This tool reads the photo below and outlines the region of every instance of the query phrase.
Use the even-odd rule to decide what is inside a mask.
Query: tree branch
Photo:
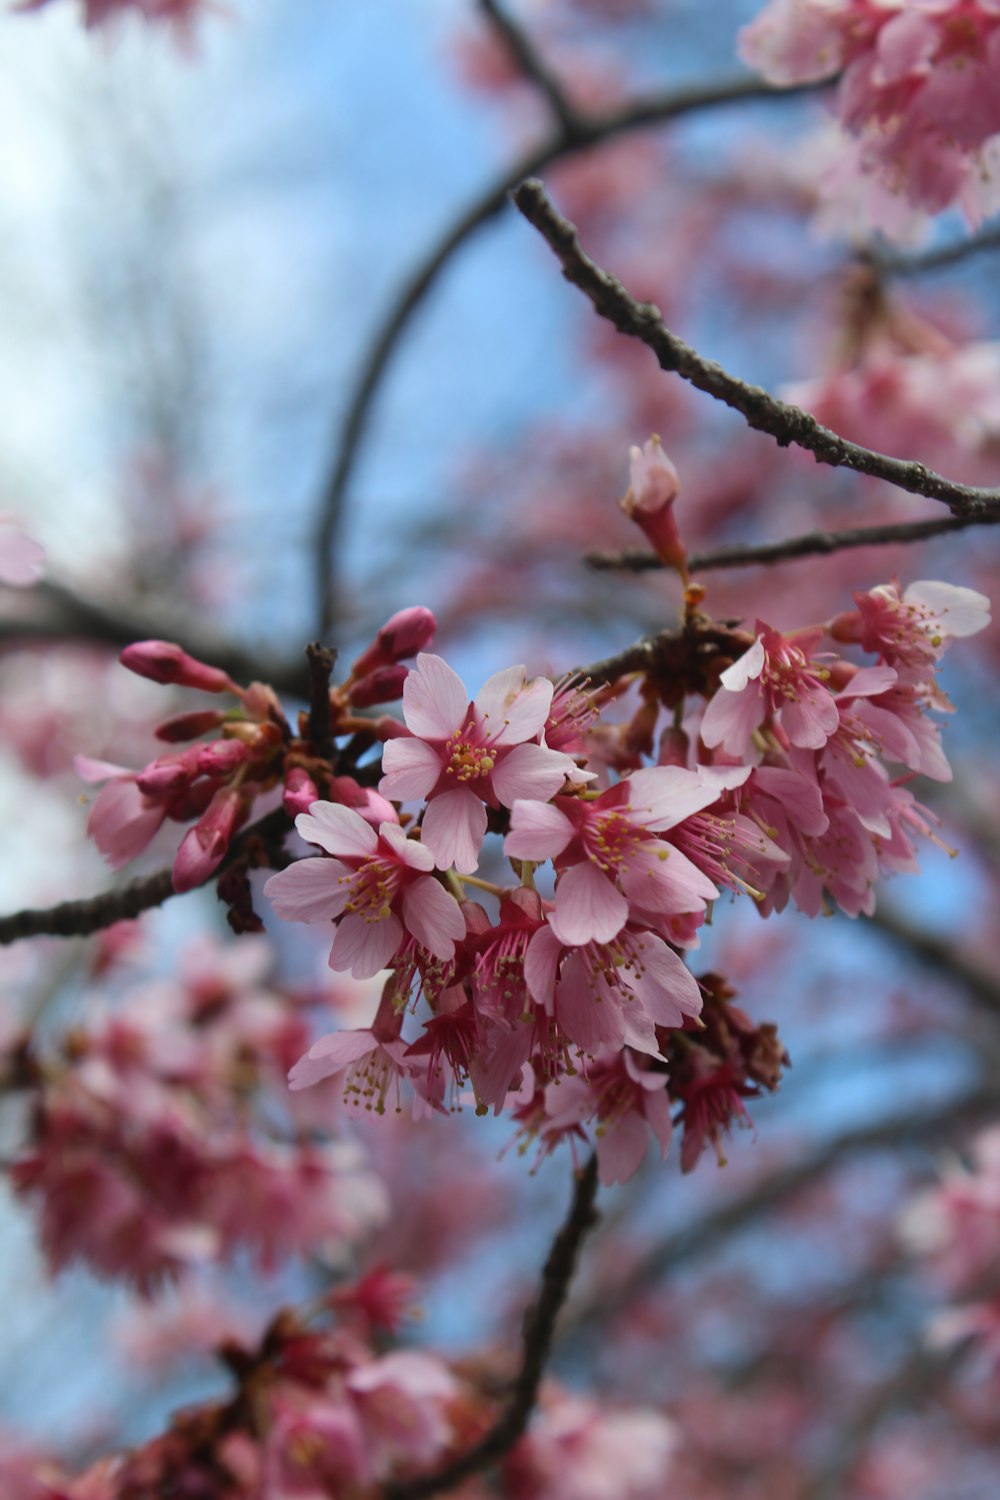
[[[818,530],[771,543],[727,545],[709,552],[691,554],[688,559],[688,571],[693,573],[772,563],[817,555],[826,555],[850,548],[915,542],[981,525],[1000,524],[1000,507],[994,511],[920,521],[854,528],[833,532]],[[629,550],[621,553],[593,552],[585,554],[584,560],[587,566],[597,571],[622,570],[636,572],[663,570],[666,566],[654,553],[641,550]]]
[[[528,180],[515,191],[514,200],[521,213],[541,233],[560,260],[565,278],[585,293],[598,313],[623,333],[648,345],[665,371],[674,372],[710,396],[739,412],[750,427],[770,435],[782,446],[794,444],[812,453],[818,461],[834,467],[847,467],[866,475],[885,480],[907,491],[943,502],[955,516],[979,516],[1000,507],[1000,490],[967,486],[938,475],[922,464],[896,459],[842,439],[802,409],[781,401],[763,389],[736,378],[715,362],[705,359],[665,326],[655,305],[637,302],[612,275],[595,264],[580,247],[576,227],[556,212],[540,181]]]
[[[66,901],[46,909],[25,909],[0,918],[0,945],[35,936],[69,937],[90,935],[119,921],[134,918],[148,910],[161,905],[176,894],[172,882],[172,872],[169,868],[132,880],[123,886],[101,893],[95,897]],[[277,808],[246,828],[234,842],[227,857],[203,885],[217,880],[246,853],[249,844],[256,839],[268,840],[287,830],[292,824],[284,808]]]
[[[948,267],[981,253],[1000,249],[1000,228],[993,228],[974,237],[917,254],[877,254],[870,257],[870,262],[879,274],[906,277],[924,274]]]
[[[433,1472],[387,1487],[387,1500],[417,1500],[455,1488],[460,1482],[496,1464],[515,1444],[527,1428],[551,1350],[557,1319],[565,1301],[582,1242],[596,1221],[597,1165],[596,1156],[591,1157],[577,1179],[569,1212],[553,1242],[544,1266],[539,1291],[524,1320],[521,1367],[511,1387],[508,1400],[496,1422],[473,1447]]]
[[[595,147],[619,135],[661,124],[688,114],[747,101],[799,97],[829,86],[828,82],[779,89],[749,76],[711,84],[677,89],[638,98],[606,113],[577,122],[572,135],[560,128],[510,166],[457,219],[411,275],[389,309],[365,355],[348,407],[338,426],[331,465],[320,496],[315,545],[318,611],[317,628],[322,638],[334,624],[337,585],[333,563],[346,493],[379,383],[411,319],[454,254],[478,230],[504,210],[510,193],[520,182],[573,153]]]
[[[514,59],[525,79],[536,87],[546,100],[567,139],[574,138],[583,130],[583,124],[557,80],[524,32],[495,0],[480,0],[481,9]]]
[[[126,602],[110,607],[52,580],[43,580],[28,591],[20,591],[10,600],[12,611],[0,619],[0,641],[22,642],[83,638],[119,649],[138,640],[154,638],[174,640],[192,655],[223,669],[235,680],[245,682],[257,678],[268,682],[280,690],[305,699],[309,691],[309,676],[303,662],[269,658],[261,653],[243,648],[192,623],[190,614],[182,616],[172,611],[151,610]]]

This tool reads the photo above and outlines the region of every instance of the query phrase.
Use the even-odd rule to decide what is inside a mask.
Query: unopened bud
[[[201,662],[191,656],[175,643],[158,640],[150,640],[131,644],[121,652],[119,659],[124,666],[136,674],[161,684],[175,684],[199,689],[210,692],[240,692],[224,671]]]
[[[409,672],[408,668],[399,664],[379,666],[351,685],[349,692],[350,700],[353,707],[360,708],[396,701],[401,697],[404,684]]]
[[[198,756],[198,768],[201,773],[216,778],[227,778],[247,759],[248,749],[245,743],[238,739],[223,739],[200,748]]]
[[[431,611],[423,606],[412,606],[397,612],[379,630],[374,641],[352,666],[352,677],[357,678],[368,674],[378,667],[392,664],[411,656],[426,648],[432,642],[436,628],[436,621]]]
[[[686,550],[681,540],[673,510],[673,505],[679,493],[680,483],[675,467],[663,451],[659,438],[653,435],[642,449],[633,446],[630,451],[630,488],[619,504],[624,513],[641,528],[661,560],[687,579]]]
[[[307,813],[314,802],[321,800],[319,791],[314,781],[307,771],[299,767],[294,767],[286,774],[283,795],[283,805],[289,816],[293,818],[302,813]]]
[[[172,716],[159,724],[154,731],[155,736],[163,741],[174,743],[198,738],[202,735],[220,727],[225,722],[226,716],[224,712],[217,710],[200,710]]]
[[[245,814],[246,806],[244,796],[235,788],[223,787],[217,792],[197,824],[186,834],[179,847],[173,863],[172,880],[174,889],[178,894],[193,889],[206,881],[222,861],[229,847],[232,836]]]
[[[199,759],[202,747],[192,747],[184,751],[158,757],[136,774],[136,782],[142,792],[148,797],[160,799],[183,790],[199,775]]]

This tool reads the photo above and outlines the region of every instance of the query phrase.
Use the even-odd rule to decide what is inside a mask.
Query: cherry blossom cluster
[[[457,1455],[485,1430],[495,1413],[494,1401],[471,1375],[474,1365],[455,1370],[430,1352],[403,1349],[381,1352],[378,1346],[397,1331],[413,1283],[395,1273],[380,1270],[323,1298],[307,1317],[288,1309],[277,1314],[254,1347],[233,1341],[219,1351],[237,1388],[231,1399],[193,1406],[176,1415],[167,1433],[130,1452],[107,1457],[75,1476],[25,1450],[0,1450],[0,1477],[9,1500],[142,1500],[151,1495],[197,1496],[199,1500],[316,1500],[341,1494],[366,1500]],[[506,1455],[494,1486],[473,1480],[461,1490],[472,1499],[498,1493],[512,1500],[649,1500],[664,1493],[680,1438],[674,1423],[653,1408],[611,1407],[552,1386],[543,1387],[541,1406],[531,1430]]]
[[[917,1197],[907,1210],[902,1221],[903,1236],[910,1248],[928,1262],[952,1305],[936,1315],[928,1332],[935,1343],[946,1344],[973,1336],[980,1340],[993,1368],[1000,1371],[1000,1284],[996,1275],[1000,1251],[1000,1129],[994,1126],[980,1133],[970,1147],[967,1165],[957,1160],[947,1166],[938,1185]]]
[[[900,197],[919,210],[934,214],[956,203],[974,225],[1000,205],[1000,4],[995,0],[772,0],[740,35],[740,56],[778,86],[839,77],[835,107],[837,118],[854,143],[846,143],[851,171],[864,181],[875,182],[884,198]]]
[[[351,1144],[321,1142],[306,1111],[279,1111],[287,1069],[308,1042],[309,1024],[302,998],[269,983],[272,957],[264,940],[249,938],[227,953],[205,944],[187,954],[176,979],[137,984],[124,1005],[109,1007],[46,1048],[12,1031],[0,1063],[4,1087],[27,1097],[25,1138],[6,1167],[14,1192],[38,1212],[43,1247],[54,1270],[80,1257],[99,1275],[126,1277],[148,1294],[165,1278],[249,1248],[266,1268],[290,1256],[355,1243],[383,1220],[388,1210],[384,1188]]]
[[[300,812],[323,794],[360,809],[364,816],[384,816],[389,806],[350,776],[341,776],[312,741],[304,716],[295,733],[271,687],[256,682],[243,689],[223,671],[199,661],[173,643],[153,640],[132,644],[121,653],[122,664],[140,676],[161,683],[236,698],[235,707],[195,710],[172,716],[156,727],[156,738],[171,744],[200,741],[186,749],[161,754],[139,771],[83,756],[76,757],[77,770],[86,781],[106,783],[92,805],[87,831],[115,869],[131,861],[146,848],[165,822],[193,823],[181,841],[173,862],[173,888],[181,892],[202,884],[223,863],[235,835],[262,798],[280,786],[287,810]],[[355,663],[349,678],[330,696],[331,733],[373,735],[370,721],[358,718],[355,711],[398,698],[408,672],[402,661],[431,641],[435,622],[429,610],[416,607],[394,616]]]
[[[665,1154],[676,1115],[685,1124],[684,1166],[746,1113],[742,1100],[777,1083],[784,1052],[776,1038],[735,1011],[721,981],[697,982],[681,959],[722,890],[749,893],[764,916],[792,902],[812,916],[836,904],[851,916],[873,911],[877,876],[916,868],[916,836],[936,836],[908,783],[917,772],[942,781],[951,775],[930,710],[949,707],[933,676],[950,640],[979,631],[988,621],[986,600],[971,590],[925,581],[903,590],[895,582],[855,596],[855,608],[827,623],[784,634],[759,621],[755,635],[719,629],[690,602],[675,659],[643,676],[640,705],[625,724],[600,722],[601,693],[575,681],[529,680],[523,666],[497,672],[471,700],[463,683],[441,657],[421,652],[403,687],[404,725],[381,723],[384,748],[379,793],[392,812],[380,822],[336,801],[319,800],[295,819],[299,836],[322,852],[272,875],[264,889],[280,918],[332,927],[331,967],[363,980],[388,971],[373,1024],[323,1037],[291,1070],[293,1089],[334,1077],[349,1107],[380,1112],[411,1097],[417,1114],[457,1107],[470,1096],[479,1113],[507,1111],[544,1151],[561,1139],[597,1137],[602,1181],[622,1181],[637,1168],[650,1133]],[[677,491],[660,473],[666,461],[655,442],[634,451],[631,503],[650,527],[651,489],[668,509]],[[489,832],[498,834],[514,883],[486,879],[479,873]],[[405,1017],[422,1001],[426,1008],[419,1036],[404,1037]],[[863,666],[839,653],[845,643],[877,659]],[[664,705],[673,713],[656,739]],[[672,535],[664,544],[681,564]]]

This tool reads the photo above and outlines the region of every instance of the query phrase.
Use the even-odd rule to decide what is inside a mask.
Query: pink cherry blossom
[[[831,633],[839,640],[858,641],[866,651],[879,653],[886,662],[911,678],[915,674],[925,676],[942,656],[953,639],[971,636],[983,630],[990,623],[989,600],[975,590],[935,581],[926,580],[912,583],[902,593],[897,582],[853,595],[858,612],[839,616],[832,622]]]
[[[673,510],[680,486],[676,469],[663,451],[659,437],[653,435],[641,449],[635,446],[630,449],[630,488],[620,503],[622,511],[642,529],[658,557],[686,577],[686,551],[681,540]]]
[[[318,857],[297,862],[267,880],[265,891],[279,917],[309,923],[337,921],[329,963],[333,969],[351,971],[356,979],[370,978],[391,963],[408,932],[432,955],[445,961],[454,957],[454,943],[465,935],[465,924],[455,898],[428,873],[435,867],[431,851],[406,835],[397,823],[383,822],[377,832],[354,809],[321,801],[295,820],[300,836],[324,849],[332,858]]]
[[[754,733],[769,719],[777,725],[789,744],[810,748],[820,748],[839,723],[836,704],[825,682],[829,671],[808,655],[819,638],[819,631],[792,640],[758,622],[759,635],[747,652],[721,674],[719,691],[710,700],[702,721],[701,738],[709,748],[722,747],[729,755],[746,756]]]
[[[547,722],[554,686],[542,677],[527,683],[524,667],[510,667],[490,678],[471,704],[461,680],[440,657],[421,653],[403,689],[403,711],[409,735],[392,739],[385,745],[380,793],[393,800],[427,799],[428,806],[422,822],[422,839],[440,869],[454,868],[468,875],[475,871],[487,826],[486,806],[511,808],[519,797],[548,801],[576,769],[569,756],[538,743]]]

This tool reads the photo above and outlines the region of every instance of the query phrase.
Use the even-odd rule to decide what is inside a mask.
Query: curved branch
[[[584,126],[556,78],[525,33],[495,0],[479,0],[480,7],[515,61],[526,80],[534,85],[543,96],[565,135],[574,138]]]
[[[771,543],[727,545],[709,552],[691,554],[687,560],[688,571],[694,573],[778,562],[816,555],[827,555],[846,549],[877,545],[915,542],[981,525],[1000,524],[1000,508],[980,514],[849,529],[833,532],[818,530]],[[641,550],[631,550],[616,554],[598,551],[585,554],[584,560],[587,566],[597,571],[621,570],[639,572],[663,570],[667,566],[653,553]]]
[[[433,1472],[388,1487],[386,1500],[417,1500],[455,1488],[460,1482],[496,1464],[515,1444],[527,1428],[551,1349],[558,1315],[564,1305],[581,1245],[596,1221],[597,1163],[593,1155],[577,1178],[569,1213],[553,1242],[543,1269],[539,1293],[524,1318],[521,1366],[501,1414],[491,1428],[470,1449]]]
[[[45,909],[25,909],[0,918],[0,945],[35,936],[73,937],[90,935],[119,921],[134,918],[148,910],[161,905],[175,895],[171,869],[162,869],[148,876],[134,879],[125,885],[88,898],[66,901]],[[234,842],[226,859],[202,884],[208,884],[217,880],[242,858],[252,840],[272,838],[291,827],[291,820],[283,808],[277,808],[246,828]]]
[[[827,84],[778,89],[758,79],[743,77],[636,98],[624,106],[576,123],[571,134],[560,128],[504,171],[453,224],[410,277],[387,312],[365,356],[348,408],[338,427],[332,464],[320,498],[315,547],[318,630],[321,637],[332,627],[337,586],[332,562],[346,493],[377,388],[407,325],[456,251],[481,228],[504,209],[510,192],[521,182],[575,152],[594,147],[618,135],[659,124],[706,109],[749,101],[794,97],[816,92]]]
[[[974,237],[917,254],[904,255],[879,254],[871,257],[871,263],[879,274],[907,277],[924,274],[946,268],[982,253],[1000,249],[1000,228],[993,228]]]
[[[580,247],[575,226],[556,212],[541,182],[530,179],[516,190],[513,201],[528,221],[541,233],[562,263],[564,277],[585,293],[597,312],[619,331],[648,345],[665,371],[677,373],[692,385],[740,413],[751,428],[769,434],[781,447],[793,444],[812,453],[819,462],[835,467],[846,467],[893,484],[899,488],[944,503],[955,516],[981,516],[1000,507],[1000,490],[967,486],[940,475],[918,463],[900,460],[852,443],[821,425],[811,414],[735,377],[715,362],[704,358],[666,327],[655,305],[637,302],[613,276],[593,262]]]

